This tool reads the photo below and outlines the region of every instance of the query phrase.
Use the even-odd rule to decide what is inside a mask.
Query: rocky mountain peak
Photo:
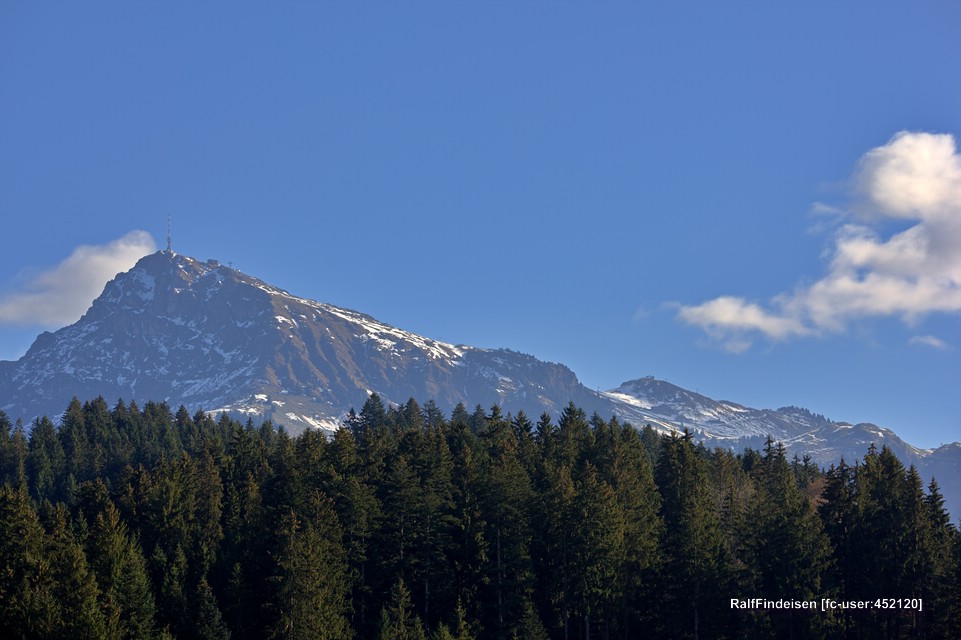
[[[719,401],[653,377],[637,378],[603,394],[584,387],[569,368],[514,351],[447,344],[393,327],[362,313],[303,298],[212,260],[201,261],[166,250],[143,257],[132,269],[113,278],[79,321],[55,332],[41,334],[20,361],[0,363],[0,407],[13,421],[21,417],[27,425],[37,416],[59,417],[74,396],[88,400],[102,395],[108,402],[162,400],[188,408],[270,419],[294,432],[308,428],[336,429],[350,408],[360,408],[373,391],[389,403],[433,400],[441,410],[450,411],[457,403],[488,408],[497,403],[505,413],[523,411],[533,418],[546,411],[556,416],[571,402],[586,411],[667,432],[688,429],[709,446],[760,447],[769,435],[821,464],[861,457],[871,442],[890,445],[905,463],[935,464],[952,477],[941,479],[947,493],[961,484],[958,448],[943,448],[935,454],[909,446],[890,431],[873,425],[837,423],[800,408],[754,409],[729,401]]]

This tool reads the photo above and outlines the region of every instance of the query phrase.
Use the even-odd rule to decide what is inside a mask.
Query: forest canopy
[[[57,424],[43,417],[26,429],[0,413],[0,631],[4,638],[458,638],[827,638],[961,637],[961,544],[935,480],[927,484],[887,448],[867,450],[862,459],[822,469],[769,440],[761,450],[708,450],[687,434],[665,435],[567,407],[557,420],[460,405],[448,416],[432,402],[388,406],[375,394],[330,437],[311,430],[294,439],[268,422],[258,425],[157,403],[108,405],[104,398],[71,402]],[[902,599],[924,607],[806,610],[734,607],[733,598],[796,601]]]

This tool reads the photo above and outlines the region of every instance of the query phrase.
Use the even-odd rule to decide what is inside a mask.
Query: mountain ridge
[[[508,409],[543,407],[558,413],[563,406],[551,399],[559,393],[609,412],[614,406],[583,387],[569,368],[510,350],[458,346],[426,338],[377,321],[367,314],[299,297],[214,261],[203,262],[178,254],[159,252],[143,258],[131,270],[112,279],[79,322],[52,333],[42,333],[20,361],[0,363],[0,384],[5,401],[0,408],[28,419],[59,408],[74,395],[171,400],[195,409],[264,415],[295,428],[309,426],[335,428],[350,406],[360,406],[374,390],[390,401],[401,403],[410,397],[430,397],[446,408],[461,402],[504,405]],[[521,382],[515,373],[538,369],[538,383]]]
[[[586,388],[569,367],[510,350],[457,345],[427,338],[380,322],[367,314],[303,298],[213,260],[201,261],[165,250],[143,257],[132,269],[113,278],[79,321],[54,332],[42,332],[20,360],[0,362],[0,407],[13,420],[58,415],[73,397],[169,401],[193,410],[220,411],[272,420],[295,432],[308,428],[337,429],[350,407],[360,407],[373,391],[391,403],[430,399],[447,412],[459,403],[488,407],[497,403],[505,412],[558,415],[570,401],[586,411],[670,432],[688,429],[709,445],[739,448],[771,437],[820,464],[859,459],[871,443],[888,444],[905,463],[940,472],[943,485],[957,486],[955,512],[961,512],[961,445],[929,450],[911,446],[890,430],[869,423],[851,424],[832,420],[802,408],[754,409],[729,400],[718,401],[651,376],[628,381],[604,393]]]

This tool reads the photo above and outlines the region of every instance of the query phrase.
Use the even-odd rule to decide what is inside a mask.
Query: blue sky
[[[923,447],[961,439],[960,285],[961,162],[955,144],[961,136],[961,4],[940,1],[909,3],[657,3],[408,3],[404,6],[363,3],[43,3],[2,3],[0,13],[0,201],[5,241],[0,260],[0,359],[18,359],[38,332],[76,320],[112,273],[166,242],[166,216],[172,213],[174,250],[200,258],[216,258],[297,294],[363,311],[385,322],[451,343],[510,348],[569,365],[586,385],[603,389],[649,374],[714,397],[762,408],[797,404],[837,420],[876,422]]]

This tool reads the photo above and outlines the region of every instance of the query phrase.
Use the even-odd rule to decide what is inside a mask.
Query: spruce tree
[[[661,498],[661,517],[664,524],[661,542],[663,557],[660,582],[663,590],[660,595],[658,611],[661,625],[668,637],[683,638],[716,635],[727,626],[729,611],[714,594],[729,591],[729,580],[718,515],[703,478],[703,462],[686,431],[682,437],[673,434],[662,442],[655,475]]]
[[[192,600],[194,613],[193,618],[193,626],[190,632],[190,637],[199,640],[229,640],[231,635],[224,621],[213,592],[206,579],[202,579],[198,585]]]
[[[47,539],[24,485],[15,489],[7,485],[0,485],[0,637],[16,639],[25,638],[52,637],[63,629],[63,613],[54,593],[53,574],[47,554]]]
[[[609,467],[599,471],[613,490],[624,520],[624,560],[617,577],[619,600],[616,604],[616,628],[622,636],[630,636],[649,626],[651,613],[645,605],[653,600],[656,593],[654,583],[659,556],[658,541],[661,534],[662,522],[658,515],[661,501],[654,481],[652,464],[637,431],[628,425],[622,425],[613,417],[609,424],[612,450],[609,457]]]
[[[39,502],[48,499],[52,501],[67,500],[65,488],[67,483],[66,458],[60,439],[51,421],[45,417],[34,421],[29,442],[27,461],[27,470],[32,496]]]
[[[101,638],[106,634],[105,617],[99,606],[97,582],[87,563],[87,559],[80,544],[75,540],[71,531],[68,512],[62,504],[50,507],[45,557],[50,563],[52,600],[60,611],[61,624],[56,636],[73,638]]]
[[[320,467],[328,470],[329,476],[324,485],[324,491],[333,499],[333,505],[343,529],[343,545],[347,553],[348,563],[347,569],[352,603],[351,624],[360,635],[373,634],[373,627],[378,621],[376,617],[378,611],[373,602],[372,586],[376,574],[370,565],[371,541],[381,517],[381,505],[375,494],[375,489],[362,469],[353,433],[350,429],[339,429],[324,451],[325,458]],[[309,464],[311,460],[301,457],[300,464]]]
[[[487,526],[485,536],[490,544],[484,602],[486,608],[484,619],[488,621],[487,628],[498,638],[506,638],[510,630],[516,626],[523,612],[522,605],[533,586],[533,580],[530,550],[531,537],[529,512],[533,504],[531,481],[517,449],[521,443],[507,418],[503,416],[495,405],[487,419],[487,429],[480,437],[486,451],[486,464],[479,489],[484,521]]]
[[[415,543],[416,571],[410,578],[417,581],[415,588],[419,591],[422,604],[420,611],[426,625],[434,625],[448,613],[454,605],[453,587],[455,580],[449,556],[454,537],[455,526],[453,488],[453,458],[447,441],[444,422],[435,420],[431,423],[424,421],[424,432],[409,432],[401,446],[410,457],[410,463],[417,475],[421,488],[422,518],[419,524]]]
[[[588,464],[577,484],[574,505],[574,515],[580,521],[575,530],[573,571],[575,576],[574,589],[574,606],[585,638],[592,637],[592,629],[603,630],[607,636],[612,628],[616,628],[616,605],[623,595],[623,583],[618,579],[621,575],[626,558],[625,537],[626,524],[624,512],[618,502],[615,490],[598,476],[592,465]]]
[[[524,610],[520,622],[512,635],[512,640],[549,640],[548,633],[530,600],[526,600],[524,604]]]
[[[13,445],[13,427],[6,413],[0,410],[0,484],[7,482],[11,484],[16,484],[17,468],[16,457]]]
[[[425,506],[419,481],[406,455],[398,455],[389,461],[379,495],[383,506],[385,517],[375,537],[376,552],[382,560],[378,572],[381,584],[379,591],[386,592],[399,576],[404,576],[413,583],[417,581],[418,563],[417,550],[425,516]]]
[[[826,587],[836,594],[847,593],[849,585],[853,586],[857,581],[855,574],[857,567],[855,555],[857,518],[856,491],[852,470],[842,458],[837,466],[831,466],[827,473],[827,480],[818,511],[821,518],[824,530],[831,544],[833,561],[826,576]]]
[[[541,508],[537,514],[540,525],[536,534],[536,558],[539,577],[538,591],[545,607],[552,614],[546,621],[550,628],[562,630],[564,637],[568,637],[572,629],[576,629],[577,586],[576,555],[579,551],[577,532],[582,523],[577,512],[575,485],[569,468],[562,464],[558,466],[546,463]]]
[[[490,543],[486,535],[487,526],[482,505],[481,496],[485,453],[481,444],[471,429],[471,418],[459,404],[452,414],[447,434],[452,460],[452,509],[451,518],[452,542],[450,558],[454,574],[453,597],[460,598],[470,617],[477,617],[481,606],[480,593],[489,557]]]
[[[109,501],[100,512],[96,514],[87,539],[87,556],[100,590],[99,600],[101,609],[104,613],[106,626],[105,637],[115,638],[147,639],[155,636],[154,618],[155,603],[144,559],[138,544],[121,518],[118,509]]]
[[[345,640],[351,637],[347,616],[347,595],[349,588],[346,572],[346,560],[341,542],[341,530],[332,507],[327,499],[316,493],[310,500],[310,511],[305,519],[290,511],[282,518],[275,557],[277,572],[273,580],[277,583],[276,601],[278,609],[277,621],[273,626],[273,637],[289,639]]]
[[[381,612],[381,621],[378,636],[379,640],[426,640],[426,635],[420,618],[414,613],[411,595],[402,578],[398,578],[391,589],[391,598],[384,606]]]
[[[786,459],[783,446],[779,443],[775,444],[769,439],[761,463],[757,489],[754,498],[749,529],[749,558],[755,577],[753,586],[757,593],[776,594],[780,598],[801,601],[810,601],[822,596],[822,577],[827,569],[831,549],[829,540],[823,531],[821,520],[815,514],[812,504],[801,494],[796,476]],[[808,612],[791,609],[766,616],[773,631],[780,636],[792,634],[796,637],[820,637],[824,631],[823,626],[831,622],[824,616],[811,616]]]
[[[931,603],[925,631],[930,637],[952,637],[958,634],[952,630],[952,619],[961,619],[961,610],[954,607],[953,596],[961,594],[961,574],[954,563],[958,545],[961,540],[957,529],[951,525],[939,484],[933,477],[928,486],[928,492],[924,499],[929,532],[929,555],[931,567],[930,574],[926,576],[924,598]],[[954,626],[961,626],[961,622]]]

